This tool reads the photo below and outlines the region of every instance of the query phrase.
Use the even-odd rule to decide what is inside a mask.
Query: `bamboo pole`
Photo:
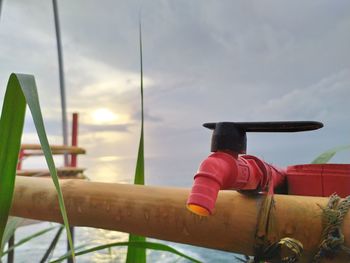
[[[21,169],[23,170],[18,170],[16,171],[16,175],[25,176],[50,176],[50,173],[48,169]],[[76,176],[83,173],[85,169],[81,168],[69,167],[63,167],[59,168],[56,168],[58,176],[60,177],[63,176]],[[75,178],[70,178],[73,179]]]
[[[53,154],[62,154],[66,153],[75,154],[84,154],[86,153],[85,149],[75,146],[55,145],[51,145],[50,147]],[[38,155],[43,155],[41,145],[37,144],[22,144],[21,147],[22,150],[25,150],[24,156]]]
[[[190,189],[157,187],[109,183],[91,182],[76,180],[62,180],[61,185],[64,196],[70,224],[76,226],[86,226],[126,232],[161,239],[250,255],[253,255],[254,236],[258,213],[261,202],[261,197],[248,197],[233,191],[220,191],[214,215],[209,217],[199,217],[189,212],[185,206]],[[321,238],[322,223],[320,206],[326,206],[328,199],[326,198],[280,195],[276,195],[276,219],[279,230],[278,238],[291,237],[303,242],[304,247],[303,262],[310,262],[311,255],[315,253]],[[19,177],[16,181],[14,200],[11,215],[47,221],[62,222],[56,193],[52,182],[48,179]],[[350,212],[345,218],[342,231],[345,236],[345,245],[350,247]],[[336,262],[349,262],[347,257],[337,257]]]

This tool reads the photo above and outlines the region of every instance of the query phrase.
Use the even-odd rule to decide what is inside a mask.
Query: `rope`
[[[278,237],[278,231],[274,212],[275,208],[274,191],[274,182],[271,176],[271,167],[269,166],[267,170],[267,175],[268,179],[264,188],[265,193],[265,197],[259,212],[255,236],[255,246],[254,244],[255,255],[254,259],[248,259],[247,262],[253,262],[257,263],[263,261],[283,263],[292,263],[296,262],[302,254],[303,248],[302,243],[295,239],[287,237],[280,239]]]
[[[319,246],[319,252],[314,256],[313,263],[319,263],[323,256],[330,259],[334,257],[337,252],[344,251],[350,255],[350,249],[344,245],[344,236],[341,230],[342,223],[345,216],[350,208],[350,195],[341,201],[341,199],[338,195],[334,194],[330,196],[330,198],[326,208],[319,207],[323,210],[323,224],[324,226],[322,236],[322,241]]]

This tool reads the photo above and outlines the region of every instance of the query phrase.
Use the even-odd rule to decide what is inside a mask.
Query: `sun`
[[[110,110],[106,108],[100,108],[98,109],[97,109],[92,112],[92,117],[94,122],[100,124],[105,123],[112,123],[118,119],[118,115],[117,115]]]

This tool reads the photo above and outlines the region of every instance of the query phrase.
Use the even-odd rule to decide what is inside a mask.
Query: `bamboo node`
[[[260,209],[256,234],[255,254],[254,261],[249,262],[259,262],[263,261],[274,262],[293,263],[298,261],[302,254],[303,250],[303,246],[301,242],[295,239],[287,237],[278,240],[277,235],[278,230],[276,229],[277,225],[275,222],[275,217],[273,212],[275,209],[275,203],[273,195],[267,194]]]

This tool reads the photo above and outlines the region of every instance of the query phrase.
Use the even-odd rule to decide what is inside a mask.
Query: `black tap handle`
[[[232,125],[247,132],[295,132],[315,130],[323,127],[323,123],[314,121],[280,121],[276,122],[220,122],[230,125]],[[210,129],[214,130],[217,124],[218,123],[204,123],[203,126]]]
[[[203,124],[203,126],[212,130],[213,130],[212,142],[211,149],[213,153],[219,150],[229,150],[236,153],[245,153],[247,141],[246,136],[246,132],[295,132],[315,130],[323,127],[323,124],[321,122],[311,121],[284,121],[280,122],[229,122],[207,123]]]

